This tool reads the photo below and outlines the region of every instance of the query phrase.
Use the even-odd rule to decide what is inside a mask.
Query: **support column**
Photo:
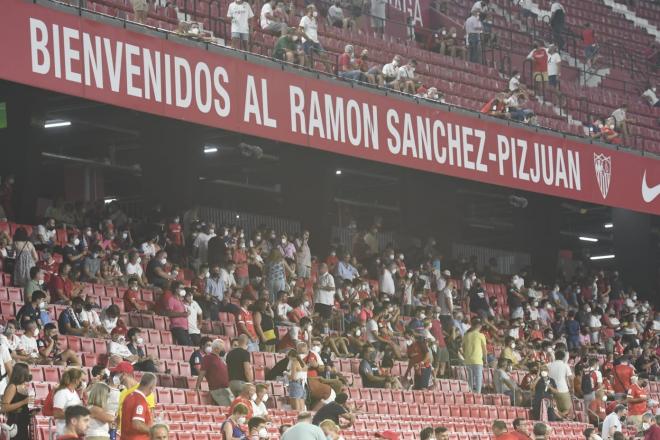
[[[543,195],[529,193],[525,195],[529,203],[522,214],[524,219],[523,244],[524,251],[530,254],[534,279],[549,284],[555,282],[557,277],[557,269],[561,221],[560,208],[560,199]]]

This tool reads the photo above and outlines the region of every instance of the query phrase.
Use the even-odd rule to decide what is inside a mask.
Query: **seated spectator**
[[[255,394],[251,395],[251,402],[253,417],[259,417],[263,419],[268,422],[270,419],[268,410],[266,406],[269,396],[267,392],[269,385],[261,383],[256,385],[256,390]]]
[[[44,333],[43,337],[37,340],[37,345],[42,364],[57,365],[80,367],[82,365],[77,353],[70,349],[61,350],[59,346],[59,333],[55,323],[49,323],[44,326]]]
[[[417,63],[415,60],[410,60],[406,65],[399,67],[398,72],[397,81],[399,85],[399,90],[406,93],[414,94],[417,87],[417,82],[415,76],[415,71]]]
[[[492,116],[500,118],[507,118],[510,116],[506,111],[506,95],[503,93],[499,93],[490,100],[481,108],[480,112]]]
[[[70,232],[68,235],[68,239],[67,244],[63,247],[63,258],[65,263],[67,263],[73,267],[80,267],[84,259],[87,255],[87,251],[84,250],[84,245],[81,241],[76,232]]]
[[[397,378],[380,374],[380,370],[377,365],[376,362],[377,351],[371,346],[365,346],[362,351],[362,359],[359,366],[359,371],[362,381],[363,386],[366,388],[389,388],[400,389],[401,385]]]
[[[263,4],[260,14],[260,25],[263,31],[279,35],[286,31],[287,23],[280,20],[274,13],[273,7],[277,0],[269,0]]]
[[[52,277],[49,285],[49,289],[51,294],[53,303],[58,304],[70,304],[72,299],[76,298],[82,293],[82,286],[75,284],[71,277],[72,266],[68,263],[64,263],[60,265],[58,275]]]
[[[26,355],[22,347],[20,337],[15,333],[18,326],[16,320],[10,319],[5,325],[3,333],[0,336],[0,344],[8,349],[12,358],[18,362],[27,362],[30,358]]]
[[[61,333],[65,335],[86,336],[90,333],[89,322],[88,320],[83,320],[84,304],[83,298],[77,297],[72,300],[70,307],[63,311],[58,319],[58,326]]]
[[[133,364],[134,369],[138,371],[154,372],[154,373],[158,372],[156,364],[161,362],[159,361],[155,361],[151,355],[146,355],[144,351],[144,340],[141,335],[141,331],[139,328],[133,327],[126,332],[126,340],[127,342],[126,347],[132,355],[136,357],[136,361]]]
[[[167,261],[167,253],[163,250],[161,250],[156,253],[155,257],[151,259],[147,265],[146,275],[149,283],[161,289],[166,289],[170,281],[175,281],[175,277],[174,277],[166,271]]]
[[[627,116],[627,112],[628,106],[624,103],[618,108],[613,111],[610,118],[613,118],[616,125],[615,127],[616,131],[622,134],[624,140],[628,140],[629,134],[629,126],[630,121]]]
[[[279,60],[297,64],[301,64],[305,61],[298,51],[298,43],[299,37],[297,28],[288,28],[284,34],[278,38],[275,44],[273,52],[273,57]]]
[[[119,324],[120,309],[117,305],[111,304],[105,309],[101,312],[100,318],[99,316],[101,325],[96,328],[97,334],[109,336],[114,328]]]
[[[660,107],[660,100],[656,93],[656,87],[649,84],[646,85],[645,90],[642,94],[642,98],[652,107]]]
[[[45,293],[41,291],[35,291],[32,295],[32,299],[21,307],[16,314],[16,318],[21,328],[25,330],[25,323],[31,322],[35,322],[40,329],[43,325],[49,322],[44,323],[41,319],[42,315],[42,310],[46,311],[47,305],[45,301],[46,297]]]
[[[532,122],[535,115],[533,111],[534,110],[522,108],[522,104],[527,100],[527,95],[522,92],[517,93],[512,93],[505,101],[508,111],[512,120],[528,123]]]
[[[243,427],[247,426],[249,409],[245,404],[238,404],[232,408],[232,412],[222,424],[220,428],[224,439],[243,439],[247,437]]]
[[[446,103],[444,97],[442,93],[438,91],[436,87],[430,87],[427,91],[424,97],[425,99],[442,103]]]
[[[125,312],[131,312],[154,313],[153,309],[153,305],[150,305],[140,300],[141,297],[140,292],[139,281],[137,277],[133,276],[128,280],[128,289],[125,291],[123,299]]]
[[[363,49],[361,53],[360,57],[356,62],[363,76],[368,83],[380,86],[383,86],[384,82],[382,73],[380,68],[376,65],[369,67],[369,58],[367,49]]]
[[[51,217],[46,219],[45,223],[42,225],[38,225],[35,231],[34,242],[36,248],[40,250],[51,247],[55,245],[57,236],[56,231],[56,224],[55,219]]]
[[[618,145],[622,144],[622,140],[620,135],[616,130],[616,125],[615,120],[612,116],[605,121],[601,128],[601,138],[607,142]]]
[[[244,383],[240,393],[236,395],[232,402],[230,406],[229,413],[232,413],[234,408],[238,405],[244,405],[248,410],[247,418],[249,419],[253,417],[252,401],[256,394],[256,388],[254,384],[250,383]]]
[[[137,251],[131,251],[128,255],[128,260],[125,265],[125,273],[128,278],[129,276],[129,285],[131,279],[135,278],[139,287],[145,287],[148,285],[148,281],[143,271],[141,264],[141,259]]]
[[[397,90],[399,90],[399,77],[398,70],[401,63],[401,58],[399,55],[395,55],[392,62],[384,65],[382,71],[384,83],[387,87]]]

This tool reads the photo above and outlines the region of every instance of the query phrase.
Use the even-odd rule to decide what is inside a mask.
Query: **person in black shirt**
[[[200,344],[199,348],[192,353],[189,361],[191,368],[191,372],[193,376],[199,375],[201,368],[202,361],[204,357],[212,352],[212,344],[213,340],[208,337],[204,337],[200,339]],[[225,354],[223,353],[221,357]]]
[[[523,303],[525,300],[525,298],[520,292],[518,288],[512,283],[509,288],[507,298],[508,305],[510,310],[510,318],[515,319],[524,318]]]
[[[43,324],[40,318],[41,314],[41,308],[46,309],[46,304],[45,300],[46,296],[44,292],[40,291],[35,291],[32,295],[31,302],[24,304],[19,310],[16,316],[17,321],[22,329],[25,330],[25,323],[31,321],[36,322],[38,327],[41,328]]]
[[[242,334],[237,338],[238,346],[227,353],[226,362],[228,370],[229,382],[229,386],[232,393],[236,396],[241,393],[243,386],[246,382],[253,382],[253,375],[251,363],[251,358],[247,348],[249,342],[249,338],[246,334]]]
[[[348,395],[344,393],[338,393],[334,401],[326,404],[320,408],[314,416],[312,422],[314,425],[318,425],[325,420],[332,420],[335,424],[339,425],[341,429],[346,429],[352,426],[354,421],[355,417],[346,407],[346,403],[348,399]],[[340,417],[348,422],[344,424],[340,424]]]
[[[489,306],[487,295],[484,289],[478,279],[475,279],[474,283],[470,290],[469,295],[469,309],[470,311],[479,315],[481,319],[486,320],[490,315],[490,304]]]
[[[126,346],[132,354],[138,357],[138,361],[133,364],[134,369],[138,371],[157,373],[158,371],[153,359],[149,356],[145,355],[144,349],[142,347],[144,341],[140,334],[141,330],[134,327],[129,329],[126,335],[126,339],[128,342]]]
[[[176,278],[167,273],[165,269],[167,264],[167,253],[162,250],[156,253],[155,257],[151,259],[147,265],[146,273],[148,281],[155,286],[165,289],[169,286],[170,282],[175,280]]]

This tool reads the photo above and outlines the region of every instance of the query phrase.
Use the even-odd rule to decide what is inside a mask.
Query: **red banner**
[[[136,110],[347,155],[524,190],[656,214],[660,214],[660,161],[521,128],[508,127],[494,120],[462,115],[433,106],[359,90],[339,81],[318,80],[138,33],[16,0],[4,0],[0,23],[0,45],[3,61],[0,65],[0,78]]]

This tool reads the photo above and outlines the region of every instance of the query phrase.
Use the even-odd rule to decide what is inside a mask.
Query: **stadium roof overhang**
[[[136,26],[116,27],[116,20],[82,12],[81,16],[70,14],[71,8],[46,2],[42,5],[10,0],[0,19],[0,45],[5,58],[13,62],[0,64],[0,78],[87,100],[61,103],[60,114],[82,112],[87,116],[103,109],[101,103],[185,121],[271,141],[278,141],[372,161],[521,190],[556,196],[582,203],[618,207],[660,215],[660,161],[568,135],[502,121],[468,111],[343,82],[323,78],[320,74],[295,69],[255,56],[177,37]],[[104,130],[129,149],[137,127],[130,128],[130,112],[110,123],[82,117],[79,122],[95,130]]]

